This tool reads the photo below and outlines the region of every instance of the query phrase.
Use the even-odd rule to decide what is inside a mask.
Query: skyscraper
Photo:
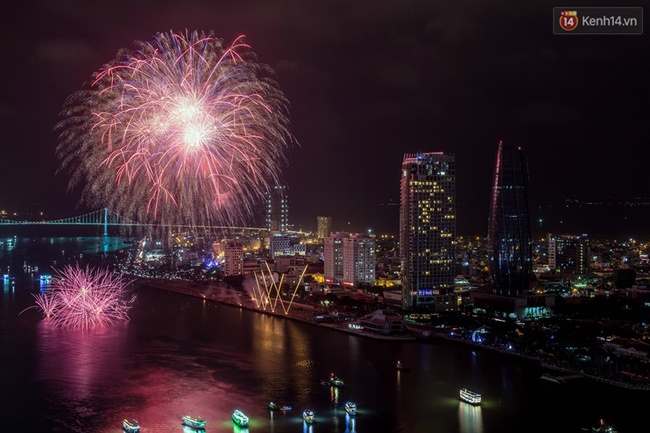
[[[271,234],[278,233],[286,233],[288,229],[288,203],[286,190],[286,186],[276,185],[271,190],[267,196],[267,203],[266,218],[267,228]]]
[[[328,216],[317,216],[317,235],[318,239],[323,239],[331,234],[332,226],[332,218]]]
[[[528,170],[526,157],[521,147],[509,144],[505,144],[501,141],[498,146],[494,174],[489,220],[489,239],[491,250],[489,260],[489,265],[493,286],[493,294],[514,297],[527,294],[531,280],[532,262],[531,232],[529,218],[528,195]]]
[[[349,236],[349,233],[341,232],[335,232],[324,238],[324,277],[326,282],[331,283],[341,283],[343,280],[343,240]]]
[[[357,286],[362,283],[373,285],[375,284],[376,251],[376,240],[374,236],[369,236],[355,233],[343,239],[343,284],[350,286]]]
[[[400,255],[402,278],[402,307],[407,310],[413,309],[444,310],[455,309],[457,305],[453,301],[456,224],[455,169],[455,155],[439,152],[417,154],[406,154],[402,162],[400,216]]]

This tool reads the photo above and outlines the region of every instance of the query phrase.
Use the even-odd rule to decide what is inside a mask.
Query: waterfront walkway
[[[380,340],[399,341],[414,341],[418,339],[411,332],[400,335],[386,335],[373,333],[358,329],[348,328],[349,321],[322,323],[316,322],[315,315],[323,311],[310,305],[295,302],[286,314],[279,305],[275,311],[258,307],[254,300],[247,293],[219,284],[209,284],[180,280],[170,280],[138,278],[135,283],[144,286],[171,291],[228,305],[235,306],[260,313],[286,318],[346,333]]]

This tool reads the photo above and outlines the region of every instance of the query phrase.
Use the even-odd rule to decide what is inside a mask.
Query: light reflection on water
[[[460,429],[460,433],[483,433],[483,425],[482,410],[481,406],[472,405],[461,401],[458,408],[458,414]]]

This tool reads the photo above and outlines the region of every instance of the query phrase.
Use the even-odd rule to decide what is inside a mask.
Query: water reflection
[[[304,421],[303,422],[303,433],[313,433],[313,425]]]
[[[67,391],[73,394],[64,397],[79,400],[89,399],[93,393],[115,380],[113,376],[114,368],[120,364],[123,357],[124,335],[129,323],[121,323],[112,327],[93,330],[65,330],[52,328],[46,320],[41,320],[37,327],[37,340],[36,347],[40,355],[38,372],[40,379],[64,383],[66,386],[60,388],[63,392]]]
[[[458,418],[459,416],[460,433],[483,433],[483,419],[481,406],[472,405],[461,401],[459,405]]]
[[[346,424],[345,433],[356,433],[356,417],[351,417],[347,412],[345,416],[346,420]]]

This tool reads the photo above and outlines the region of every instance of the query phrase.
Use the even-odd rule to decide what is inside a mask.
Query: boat
[[[481,394],[470,390],[466,388],[461,388],[459,394],[461,400],[470,404],[477,405],[481,404],[481,398],[482,400]]]
[[[548,373],[544,373],[540,378],[540,379],[559,384],[565,382],[563,378],[556,376],[554,376]]]
[[[138,421],[134,419],[124,419],[122,422],[123,430],[129,433],[137,433],[140,431],[140,427]]]
[[[345,411],[351,416],[352,416],[356,415],[357,411],[357,407],[356,403],[352,402],[353,401],[349,401],[345,403]]]
[[[321,384],[323,385],[336,387],[340,387],[344,386],[344,381],[336,376],[334,373],[331,373],[329,379],[325,380],[326,379],[321,380]]]
[[[268,406],[270,410],[281,411],[288,411],[292,409],[292,407],[288,405],[277,405],[276,403],[272,402],[270,402]]]
[[[409,368],[405,366],[398,360],[395,366],[396,369],[402,371],[409,371]]]
[[[249,424],[249,419],[243,412],[239,410],[235,410],[232,415],[233,422],[241,427],[245,427]]]
[[[183,423],[183,424],[196,429],[204,429],[206,424],[205,420],[199,417],[189,416],[191,415],[186,415],[181,418]]]
[[[305,409],[303,412],[302,416],[305,422],[309,423],[313,423],[315,419],[315,416],[313,411],[309,409]]]
[[[601,433],[617,433],[617,430],[611,425],[606,424],[604,420],[602,418],[598,427],[592,427],[592,431],[594,432]]]

